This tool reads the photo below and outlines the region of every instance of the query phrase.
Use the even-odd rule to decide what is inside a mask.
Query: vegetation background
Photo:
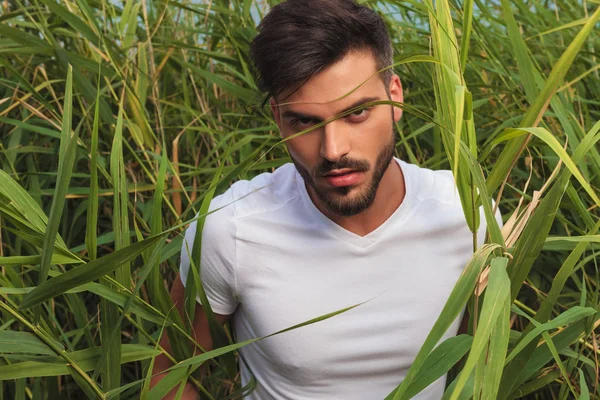
[[[201,223],[211,197],[224,191],[233,180],[250,178],[288,162],[284,144],[256,86],[249,66],[248,47],[261,17],[277,0],[126,0],[3,0],[0,6],[0,362],[1,399],[157,398],[190,376],[204,398],[238,398],[255,384],[240,388],[235,365],[235,349],[243,344],[231,345],[229,332],[214,326],[213,336],[220,349],[193,357],[188,338],[190,315],[182,320],[172,308],[167,290],[177,271],[184,227],[199,213]],[[476,227],[475,211],[483,203],[489,222],[489,243],[476,252],[402,384],[388,398],[410,398],[462,359],[461,365],[451,371],[445,398],[598,399],[600,299],[598,257],[600,140],[599,2],[587,0],[408,0],[366,1],[383,14],[393,38],[397,71],[405,86],[405,113],[398,126],[397,156],[423,167],[454,170],[468,222]],[[166,332],[178,341],[173,356],[182,361],[155,389],[148,387],[153,357],[161,351],[156,341]],[[469,332],[436,346],[443,332],[466,304],[471,312]],[[492,195],[505,216],[503,231],[493,222]],[[189,299],[204,295],[197,273],[188,288]],[[210,373],[198,379],[197,368],[212,359]],[[191,250],[198,260],[200,242]]]

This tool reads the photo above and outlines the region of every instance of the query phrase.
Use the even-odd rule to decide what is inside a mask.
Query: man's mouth
[[[346,187],[354,185],[358,183],[361,179],[363,175],[363,172],[350,169],[341,169],[337,170],[332,170],[323,175],[328,184],[337,188],[342,187]]]
[[[333,170],[328,172],[323,175],[325,176],[340,176],[345,175],[356,171],[349,169],[345,168],[347,169],[343,169]]]

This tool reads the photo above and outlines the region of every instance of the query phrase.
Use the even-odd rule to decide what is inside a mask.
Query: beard
[[[394,131],[392,131],[388,144],[383,147],[379,153],[375,162],[371,179],[359,193],[352,195],[352,192],[358,190],[350,186],[348,187],[323,189],[316,185],[315,178],[321,178],[327,173],[333,170],[346,168],[358,172],[366,172],[372,169],[369,162],[365,160],[360,160],[343,157],[336,162],[325,160],[310,171],[303,167],[292,157],[291,158],[296,168],[303,179],[306,185],[311,187],[315,195],[325,206],[329,211],[340,216],[347,217],[358,214],[368,209],[374,202],[381,180],[393,157],[395,146]]]

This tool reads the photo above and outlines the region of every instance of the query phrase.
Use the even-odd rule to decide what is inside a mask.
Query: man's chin
[[[356,198],[360,198],[360,190],[362,185],[350,185],[352,186],[337,187],[333,187],[329,186],[325,188],[318,188],[317,190],[319,198],[324,199],[329,198],[335,201],[339,201],[344,202],[352,201]]]
[[[369,199],[365,193],[360,193],[358,187],[343,187],[345,188],[336,188],[335,191],[330,191],[326,194],[322,193],[317,194],[322,203],[328,211],[336,215],[347,217],[356,215],[368,209],[373,204],[373,199]],[[340,193],[342,189],[346,191],[346,193]]]

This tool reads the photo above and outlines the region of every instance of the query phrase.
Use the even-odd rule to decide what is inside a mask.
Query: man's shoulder
[[[226,191],[212,200],[210,208],[215,214],[219,214],[223,217],[227,215],[233,218],[241,218],[266,212],[275,210],[288,203],[290,199],[299,196],[296,184],[296,171],[294,165],[290,163],[277,168],[274,172],[263,173],[249,180],[241,180],[236,182]]]
[[[426,201],[431,200],[440,202],[446,204],[460,204],[460,200],[455,180],[451,170],[434,170],[401,161],[401,165],[406,182],[407,192],[411,194],[420,201]]]
[[[427,209],[430,215],[434,212],[442,213],[446,216],[453,216],[452,218],[464,219],[464,213],[453,172],[449,170],[433,170],[412,164],[408,164],[401,161],[401,165],[405,174],[405,178],[408,180],[407,185],[412,185],[412,193],[419,202],[434,201],[438,203],[441,207],[429,207],[429,203]],[[480,213],[479,243],[483,243],[485,237],[486,223],[482,205],[479,209]],[[498,208],[495,215],[496,220],[501,227],[502,225],[502,217]],[[407,186],[407,193],[410,191]],[[491,204],[495,204],[493,200]]]
[[[284,205],[288,203],[291,198],[298,195],[296,183],[295,167],[290,163],[277,168],[274,172],[261,174],[250,180],[241,180],[236,182],[222,194],[213,198],[210,205],[209,212],[204,221],[203,228],[203,248],[213,250],[230,248],[235,245],[234,240],[239,219],[279,209]],[[186,233],[186,237],[194,237],[196,230],[197,221],[193,221]]]

